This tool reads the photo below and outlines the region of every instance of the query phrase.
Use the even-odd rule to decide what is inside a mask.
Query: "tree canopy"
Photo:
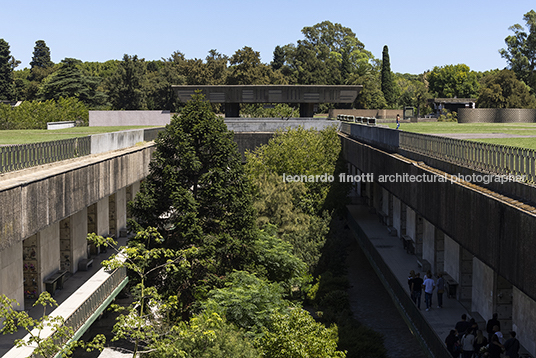
[[[536,97],[530,93],[530,88],[523,82],[517,79],[515,73],[510,70],[505,69],[489,75],[482,79],[482,85],[477,102],[477,107],[488,108],[536,108]]]
[[[435,93],[438,98],[474,98],[478,96],[479,84],[477,74],[464,64],[460,64],[456,65],[448,65],[441,67],[436,67],[426,76],[429,83],[429,90]]]
[[[4,39],[0,39],[0,100],[13,100],[14,91],[13,84],[13,73],[12,58],[9,45]]]
[[[528,32],[520,24],[516,24],[508,28],[515,33],[505,38],[505,42],[507,47],[500,50],[501,56],[507,60],[510,69],[513,70],[517,77],[531,87],[532,93],[536,93],[536,12],[532,10],[524,14],[523,18],[526,23]]]

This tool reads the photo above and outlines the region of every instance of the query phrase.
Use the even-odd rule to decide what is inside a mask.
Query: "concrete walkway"
[[[348,210],[369,239],[409,296],[409,291],[407,283],[407,278],[410,271],[421,272],[421,279],[425,274],[417,264],[417,257],[412,254],[408,254],[404,248],[401,239],[395,236],[390,236],[385,225],[379,222],[378,216],[371,212],[371,208],[364,205],[350,205]],[[446,291],[443,296],[443,308],[437,308],[437,295],[434,290],[432,310],[425,311],[424,292],[421,299],[421,314],[440,338],[443,342],[449,333],[461,319],[462,314],[467,314],[467,321],[472,317],[472,313],[457,300],[453,298],[448,298]],[[474,317],[486,337],[486,320],[490,318]],[[523,348],[520,351],[520,357],[530,357]],[[508,335],[507,332],[503,332],[506,340]]]

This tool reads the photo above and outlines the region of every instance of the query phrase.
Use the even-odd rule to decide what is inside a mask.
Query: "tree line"
[[[20,62],[11,56],[8,43],[0,38],[0,100],[56,100],[60,98],[75,97],[92,109],[155,109],[179,112],[182,106],[171,89],[171,85],[317,84],[326,85],[364,85],[363,91],[353,104],[353,108],[397,108],[411,106],[421,109],[421,113],[429,113],[428,99],[438,97],[478,98],[478,107],[510,108],[536,108],[536,79],[535,66],[536,11],[532,10],[523,16],[527,28],[517,24],[510,28],[515,34],[504,39],[507,47],[499,50],[501,56],[507,60],[509,67],[481,72],[473,71],[464,64],[437,66],[420,74],[404,74],[391,72],[388,46],[384,46],[381,59],[374,57],[351,29],[340,24],[326,21],[302,29],[303,38],[294,43],[275,47],[271,64],[262,63],[259,52],[246,45],[229,57],[212,48],[205,59],[189,59],[179,51],[159,60],[149,61],[134,55],[124,55],[123,59],[103,62],[84,62],[78,59],[66,58],[56,65],[50,59],[50,50],[43,39],[36,42],[30,68],[16,69]],[[325,111],[336,103],[320,106],[320,111]],[[254,106],[248,106],[243,111],[259,110]]]

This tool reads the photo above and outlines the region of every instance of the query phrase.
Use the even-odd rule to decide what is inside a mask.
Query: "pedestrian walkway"
[[[370,207],[363,205],[349,205],[348,211],[371,244],[370,248],[376,250],[400,285],[406,295],[410,298],[407,282],[407,278],[410,271],[421,272],[421,278],[425,274],[418,265],[416,256],[407,253],[400,238],[390,235],[386,226],[379,221],[378,217]],[[425,311],[424,293],[421,299],[421,308],[420,313],[424,319],[435,333],[442,343],[449,333],[461,319],[462,314],[466,314],[470,318],[477,315],[471,312],[454,298],[448,298],[446,291],[443,297],[443,308],[437,308],[437,298],[436,291],[434,291],[432,309]],[[443,357],[445,352],[435,352],[440,347],[427,341],[428,349],[434,356]],[[481,317],[475,317],[480,329],[486,331],[485,323]],[[395,300],[404,301],[399,297],[394,297]],[[406,310],[401,306],[402,315]],[[354,235],[360,235],[355,231],[353,227]],[[392,294],[396,294],[397,290],[393,290]],[[398,293],[403,293],[399,288]],[[408,317],[413,313],[408,312]],[[523,357],[530,357],[528,354]]]
[[[88,268],[88,271],[78,271],[75,273],[64,282],[63,289],[55,291],[53,298],[57,301],[58,306],[64,302],[95,274],[101,269],[101,262],[107,259],[116,251],[110,248],[106,252],[102,252],[98,255],[92,257],[93,261],[92,266]],[[23,338],[29,333],[22,329],[19,329],[19,331],[10,335],[0,335],[0,356],[4,356],[14,345],[14,340]],[[43,306],[32,307],[36,300],[25,300],[25,309],[32,318],[39,319],[43,314]],[[119,246],[123,246],[126,245],[127,237],[121,237],[118,241]],[[53,310],[49,307],[46,312],[47,315],[53,314]]]

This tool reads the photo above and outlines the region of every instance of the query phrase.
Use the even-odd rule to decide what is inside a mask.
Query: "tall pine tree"
[[[54,65],[51,60],[49,47],[46,44],[44,40],[39,40],[35,43],[32,60],[30,63],[31,69],[38,68],[44,69],[50,67]]]
[[[394,80],[393,75],[390,68],[390,62],[388,50],[388,46],[386,44],[383,48],[382,57],[381,82],[381,89],[383,93],[388,106],[392,107],[396,105],[397,99],[397,95],[396,86]]]
[[[156,141],[156,148],[150,166],[150,172],[130,208],[135,221],[131,226],[156,227],[163,239],[161,246],[166,249],[179,251],[194,247],[198,249],[198,255],[189,262],[189,274],[185,276],[171,272],[164,277],[153,277],[152,282],[163,294],[177,295],[183,315],[188,312],[190,306],[200,291],[205,291],[235,269],[243,269],[251,257],[253,241],[257,235],[250,182],[245,174],[232,132],[228,131],[223,119],[215,115],[209,104],[202,95],[196,94],[183,109],[180,116],[174,116],[165,131],[161,133]],[[151,265],[155,267],[163,263],[158,258]]]
[[[14,93],[13,90],[13,59],[10,52],[10,46],[4,39],[0,39],[0,100],[13,100]]]

